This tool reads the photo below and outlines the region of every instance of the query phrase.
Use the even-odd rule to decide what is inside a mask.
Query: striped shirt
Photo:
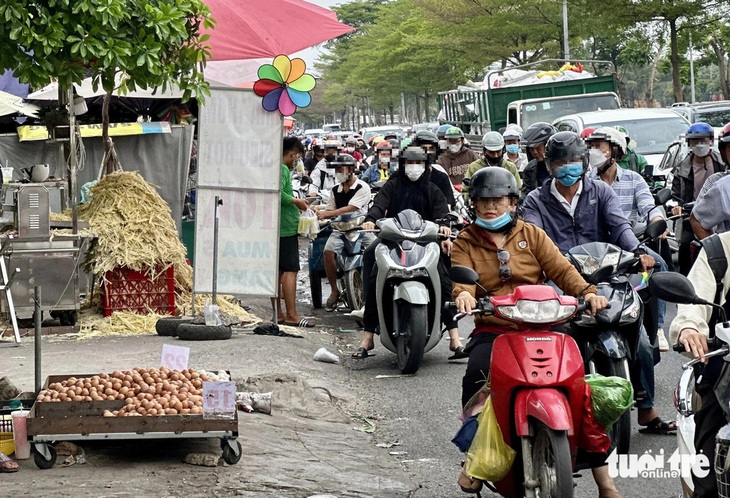
[[[618,196],[623,214],[628,218],[632,225],[641,220],[649,220],[657,215],[667,219],[662,209],[656,206],[653,196],[646,182],[639,173],[617,167],[616,170],[616,177],[611,187]],[[588,173],[595,182],[601,180],[597,173],[596,169],[592,168]]]

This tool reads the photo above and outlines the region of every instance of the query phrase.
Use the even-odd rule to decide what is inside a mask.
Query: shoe
[[[665,353],[663,352],[667,352],[671,349],[670,348],[663,329],[659,328],[657,332],[658,342],[660,352]]]
[[[364,316],[364,307],[361,307],[363,308],[357,310],[353,310],[350,314],[351,317],[356,318],[354,319],[362,320]]]

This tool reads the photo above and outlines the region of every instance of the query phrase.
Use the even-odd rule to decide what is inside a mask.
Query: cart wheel
[[[75,326],[78,318],[78,313],[74,310],[69,310],[61,313],[59,319],[61,326]]]
[[[57,457],[57,453],[54,447],[47,444],[43,444],[44,449],[47,450],[50,455],[50,459],[46,459],[46,456],[43,452],[39,451],[38,445],[33,445],[34,460],[38,468],[43,469],[49,469],[53,467],[56,461]]]
[[[240,461],[242,454],[242,448],[241,443],[237,440],[222,440],[221,444],[223,452],[222,455],[223,460],[230,465],[236,464]]]

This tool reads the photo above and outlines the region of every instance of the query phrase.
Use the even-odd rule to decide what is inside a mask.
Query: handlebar
[[[708,339],[708,347],[713,350],[704,355],[705,358],[710,358],[727,355],[730,351],[727,345],[716,337]],[[701,362],[700,358],[696,358],[682,365],[682,370],[686,370]],[[682,343],[675,343],[672,348],[675,352],[682,353],[688,352]]]

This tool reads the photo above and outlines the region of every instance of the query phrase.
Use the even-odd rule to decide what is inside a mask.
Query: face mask
[[[693,154],[699,157],[706,157],[710,152],[710,145],[708,144],[698,144],[693,146],[692,147],[691,151],[692,149]]]
[[[347,152],[351,154],[353,153],[355,149],[352,147],[347,147],[346,149],[346,153]]]
[[[379,162],[382,166],[382,164],[386,165],[390,163],[390,158],[388,157],[379,157]]]
[[[451,153],[455,153],[454,154],[459,152],[462,146],[461,144],[450,144],[452,145],[448,145],[448,148]]]
[[[405,169],[406,176],[413,182],[417,181],[421,177],[425,171],[425,165],[421,164],[406,164]]]
[[[520,146],[517,144],[511,144],[506,146],[506,151],[510,154],[519,154],[520,152]]]
[[[583,174],[583,167],[581,163],[570,163],[557,168],[555,175],[556,179],[565,187],[570,187],[576,183],[580,179]]]
[[[492,166],[496,166],[500,164],[502,160],[502,156],[496,158],[486,154],[485,153],[484,158],[487,163]]]
[[[349,173],[340,172],[336,172],[335,176],[337,183],[346,183],[349,178]]]
[[[597,168],[605,164],[609,160],[605,156],[603,151],[599,149],[591,148],[593,149],[589,149],[589,163],[592,168]]]
[[[475,221],[476,225],[489,231],[498,231],[504,227],[512,221],[512,218],[509,212],[505,212],[500,216],[496,218],[492,219],[486,219],[478,217]]]
[[[438,143],[439,149],[444,150],[446,150],[448,147],[448,142],[445,140],[439,140]]]

